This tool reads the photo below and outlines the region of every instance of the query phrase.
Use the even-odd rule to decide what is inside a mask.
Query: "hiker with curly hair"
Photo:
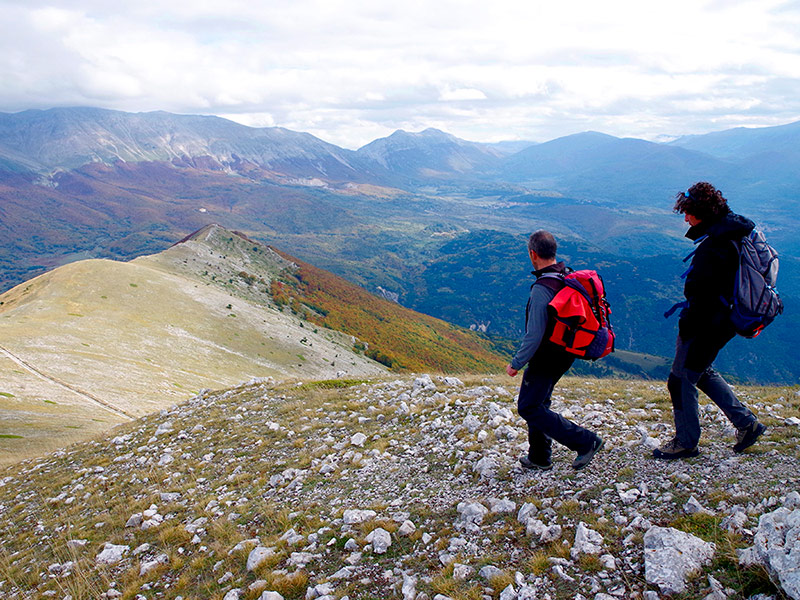
[[[673,407],[675,436],[660,448],[653,450],[653,457],[663,459],[679,459],[699,455],[698,443],[701,435],[698,405],[698,389],[704,392],[723,412],[737,430],[734,452],[741,452],[752,445],[766,430],[753,413],[740,402],[724,378],[711,367],[720,350],[735,336],[735,330],[730,318],[730,307],[723,299],[732,296],[739,259],[735,243],[754,230],[754,223],[748,219],[732,212],[721,192],[708,182],[699,182],[677,195],[673,211],[683,214],[690,227],[685,235],[697,245],[689,269],[685,275],[684,293],[686,301],[675,306],[681,308],[675,355],[667,385]]]

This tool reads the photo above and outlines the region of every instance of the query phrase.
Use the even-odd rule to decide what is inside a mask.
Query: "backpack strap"
[[[689,304],[688,300],[684,300],[684,301],[676,303],[668,310],[664,314],[664,318],[669,318],[673,314],[679,309],[687,308]]]
[[[560,291],[564,286],[566,284],[564,274],[555,272],[547,272],[542,274],[534,281],[533,285],[539,284],[543,285],[554,292]]]

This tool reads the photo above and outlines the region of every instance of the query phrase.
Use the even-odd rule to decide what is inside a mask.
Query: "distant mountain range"
[[[671,212],[674,195],[698,180],[710,180],[723,190],[734,209],[756,220],[782,255],[779,288],[788,306],[780,327],[800,335],[800,322],[793,307],[800,296],[800,209],[800,123],[761,129],[739,129],[657,143],[587,132],[542,143],[485,144],[465,141],[435,129],[414,133],[400,131],[351,152],[309,135],[280,128],[249,128],[224,119],[157,112],[135,114],[87,108],[0,114],[0,291],[63,263],[84,258],[128,259],[157,252],[202,226],[215,222],[280,247],[305,261],[421,311],[512,339],[519,334],[521,316],[510,307],[524,305],[526,272],[524,236],[540,226],[551,230],[568,246],[572,261],[605,263],[612,269],[659,264],[660,274],[644,287],[619,274],[623,327],[630,329],[619,348],[668,356],[671,352],[671,325],[655,334],[645,330],[663,310],[657,303],[681,296],[677,275],[662,272],[688,251],[683,221]],[[800,370],[776,348],[774,353],[748,353],[730,362],[743,378],[781,379]],[[489,271],[492,288],[469,286],[479,269]],[[504,253],[489,264],[485,258],[498,238]],[[468,246],[477,252],[469,261],[458,250]]]

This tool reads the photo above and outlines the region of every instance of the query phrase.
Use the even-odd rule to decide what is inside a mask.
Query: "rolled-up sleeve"
[[[522,369],[531,359],[540,346],[548,324],[548,305],[552,298],[552,293],[543,285],[533,285],[531,289],[527,320],[526,332],[514,357],[511,362],[511,367],[518,371]]]

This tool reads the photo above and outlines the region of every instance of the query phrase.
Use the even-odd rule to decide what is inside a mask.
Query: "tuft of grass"
[[[725,531],[719,527],[721,518],[714,515],[699,513],[689,515],[682,515],[671,522],[670,526],[674,528],[694,535],[706,541],[718,543],[723,536]]]
[[[530,572],[536,576],[541,576],[550,568],[549,556],[547,552],[543,550],[539,550],[533,554],[533,555],[526,563]]]
[[[304,597],[309,581],[309,576],[307,572],[303,570],[299,570],[289,574],[278,573],[277,575],[273,573],[266,576],[265,579],[268,583],[270,589],[279,593],[287,600],[299,599]]]
[[[578,560],[578,565],[582,571],[590,573],[596,573],[605,569],[601,563],[598,555],[590,554],[582,554]]]
[[[635,472],[635,468],[628,466],[620,469],[617,474],[618,481],[629,481],[634,478]]]
[[[324,389],[343,389],[353,387],[365,383],[369,383],[369,380],[359,379],[334,379],[330,380],[322,380],[304,383],[297,388],[303,390]]]

